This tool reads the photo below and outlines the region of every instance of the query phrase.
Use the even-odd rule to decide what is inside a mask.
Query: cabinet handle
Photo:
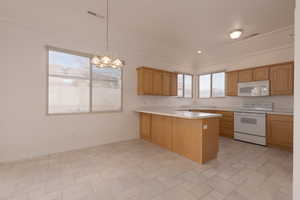
[[[208,129],[208,125],[206,123],[204,126],[203,124],[203,129],[206,130]]]

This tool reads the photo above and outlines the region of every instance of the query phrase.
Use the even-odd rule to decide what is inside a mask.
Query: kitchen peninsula
[[[145,140],[161,146],[162,147],[186,157],[201,164],[216,158],[219,148],[219,118],[223,116],[220,114],[216,114],[200,112],[192,112],[184,110],[176,110],[168,108],[143,108],[137,110],[140,116],[140,137]]]

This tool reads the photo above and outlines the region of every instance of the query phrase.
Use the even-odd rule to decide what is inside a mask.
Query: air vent
[[[251,34],[249,35],[244,37],[242,40],[244,40],[255,37],[259,35],[259,33],[253,33],[255,34]]]

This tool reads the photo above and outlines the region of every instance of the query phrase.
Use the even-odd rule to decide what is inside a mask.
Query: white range
[[[266,145],[266,112],[272,111],[273,109],[273,104],[271,103],[261,104],[245,103],[247,104],[243,104],[239,111],[234,113],[234,139],[261,145]]]

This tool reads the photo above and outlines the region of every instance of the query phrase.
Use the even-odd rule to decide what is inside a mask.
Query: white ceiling
[[[173,54],[179,62],[185,56],[195,56],[197,50],[200,49],[204,50],[204,55],[208,53],[213,54],[214,50],[226,46],[232,42],[229,38],[228,33],[235,28],[241,28],[245,30],[245,35],[249,35],[255,33],[266,33],[289,26],[294,24],[293,16],[294,14],[295,0],[191,0],[187,1],[179,0],[165,0],[161,1],[147,0],[110,0],[111,4],[111,29],[114,48],[135,48],[146,53]],[[87,0],[83,1],[65,0],[54,0],[50,1],[32,0],[23,1],[11,0],[1,0],[0,7],[0,21],[7,20],[25,26],[38,27],[39,31],[50,33],[54,32],[70,30],[75,31],[77,27],[86,29],[87,33],[92,32],[90,37],[101,35],[103,38],[103,22],[99,23],[98,19],[88,16],[85,11],[90,10],[105,15],[105,0]],[[101,26],[102,30],[96,30],[95,27]],[[224,53],[229,50],[223,48]],[[253,51],[260,50],[256,47]],[[247,48],[250,53],[252,48]],[[219,50],[218,55],[223,54]]]

